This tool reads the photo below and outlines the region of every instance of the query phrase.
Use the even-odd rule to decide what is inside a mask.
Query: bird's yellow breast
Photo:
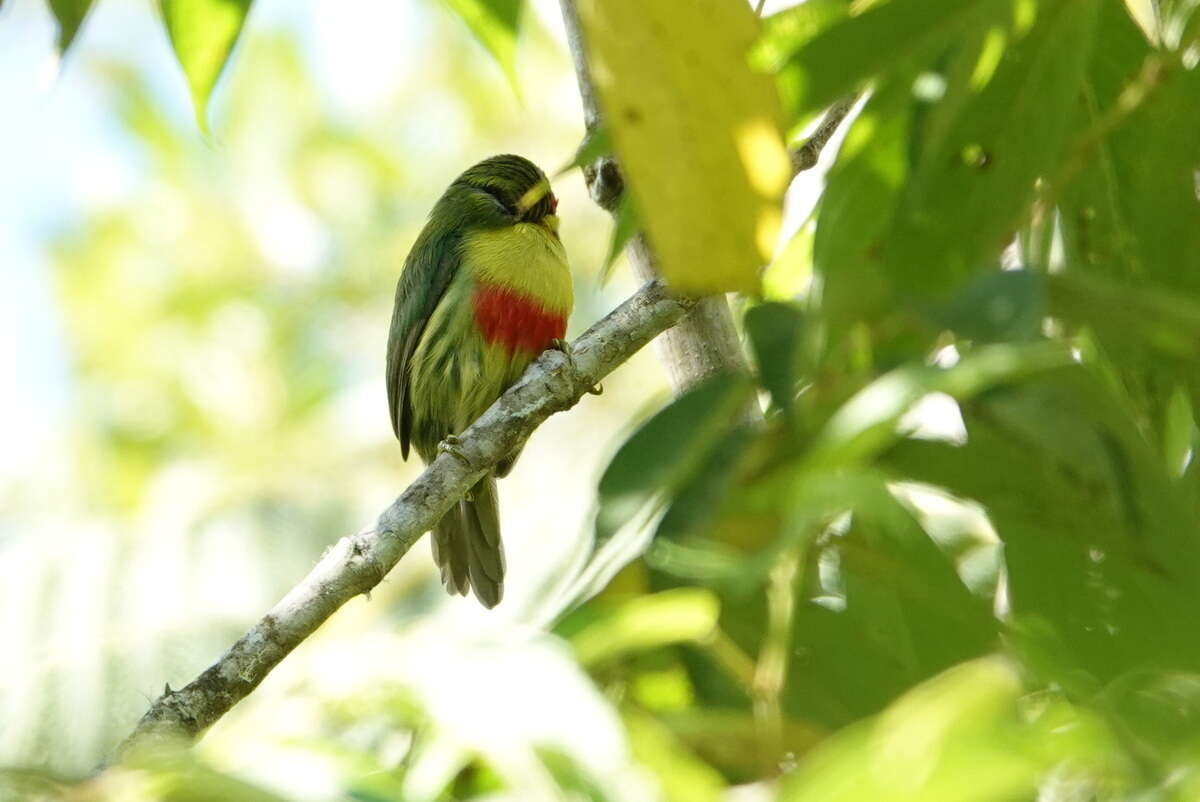
[[[573,292],[569,267],[562,243],[551,229],[545,225],[532,223],[519,223],[509,227],[473,232],[464,239],[463,252],[464,265],[470,270],[477,281],[483,284],[501,287],[538,302],[549,312],[568,315],[573,305]]]

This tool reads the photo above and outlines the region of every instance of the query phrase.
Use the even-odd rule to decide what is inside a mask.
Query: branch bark
[[[558,351],[546,351],[488,411],[461,435],[460,449],[469,464],[443,453],[380,515],[374,526],[338,541],[322,558],[312,571],[219,659],[192,682],[178,690],[166,689],[118,749],[118,754],[162,740],[195,739],[258,686],[273,668],[347,601],[374,588],[410,548],[487,470],[513,451],[551,414],[571,408],[590,388],[656,336],[680,320],[696,302],[670,296],[660,282],[651,282],[574,341],[570,358]]]
[[[698,300],[690,314],[656,341],[656,347],[673,389],[678,394],[710,376],[719,373],[750,372],[725,296],[709,296]],[[601,124],[602,112],[587,62],[582,26],[575,0],[559,0],[581,97],[586,131],[591,136]],[[582,169],[591,196],[595,202],[610,213],[615,213],[625,186],[618,164],[612,156],[606,155]],[[656,257],[643,234],[637,233],[625,251],[636,274],[643,280],[654,280],[659,276]],[[746,419],[762,421],[761,410],[754,404],[746,409]]]
[[[793,149],[790,154],[794,174],[810,169],[817,164],[822,151],[859,99],[860,95],[854,94],[837,101],[829,108],[815,130],[800,146]]]

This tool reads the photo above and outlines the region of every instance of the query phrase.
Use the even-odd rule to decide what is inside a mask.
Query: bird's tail
[[[465,498],[447,512],[433,529],[431,541],[434,559],[440,568],[442,581],[448,593],[465,595],[470,587],[484,607],[493,608],[502,599],[505,561],[500,532],[496,483],[494,477],[490,474],[479,481]]]

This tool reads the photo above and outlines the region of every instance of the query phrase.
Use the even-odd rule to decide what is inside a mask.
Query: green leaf
[[[939,324],[976,343],[1011,342],[1030,342],[1039,336],[1045,311],[1044,284],[1041,274],[1029,270],[993,271],[985,272],[969,283],[948,303],[936,311],[934,315]]]
[[[655,498],[674,489],[691,477],[713,447],[728,429],[737,412],[751,395],[752,387],[746,377],[719,375],[710,378],[675,400],[640,427],[620,448],[609,464],[599,482],[596,522],[596,540],[602,542],[631,520]]]
[[[692,480],[679,488],[661,520],[655,533],[656,543],[664,539],[678,540],[690,536],[703,536],[706,529],[714,524],[716,511],[734,484],[742,456],[754,440],[754,433],[747,428],[739,428],[728,432],[711,450],[703,466],[694,473]],[[704,545],[717,545],[708,540]]]
[[[1019,669],[1001,658],[989,657],[956,666],[905,694],[880,715],[842,731],[810,753],[798,770],[784,780],[779,799],[783,802],[847,802],[882,799],[892,802],[991,802],[1035,798],[1047,776],[1066,767],[1102,782],[1126,782],[1135,768],[1121,750],[1117,738],[1096,717],[1073,707],[1057,695],[1047,693],[1034,710],[1023,704],[1025,696]]]
[[[789,124],[795,126],[813,113],[854,90],[868,78],[896,67],[915,55],[935,52],[971,28],[998,18],[1008,4],[1002,0],[892,0],[875,4],[862,13],[830,27],[800,48],[780,71],[781,91]]]
[[[768,72],[778,72],[799,49],[836,22],[849,16],[850,4],[845,0],[808,0],[764,19],[762,34],[750,52],[750,63],[757,69]]]
[[[814,441],[806,457],[811,465],[839,465],[857,462],[876,455],[899,437],[897,426],[902,416],[920,399],[930,393],[942,392],[958,399],[967,398],[994,385],[1072,363],[1070,354],[1060,342],[1023,346],[999,344],[979,347],[964,355],[956,365],[946,369],[915,364],[905,365],[881,377],[853,396],[832,415]]]
[[[51,10],[59,25],[57,44],[60,55],[68,50],[92,5],[92,0],[47,0]]]
[[[607,280],[616,261],[630,241],[636,234],[640,228],[639,216],[630,193],[626,191],[621,197],[615,214],[613,231],[608,250],[600,274],[600,279],[602,283]]]
[[[197,122],[202,131],[208,132],[207,111],[208,101],[238,39],[253,0],[161,0],[161,12],[176,56],[185,74],[191,94]]]
[[[720,773],[700,759],[676,739],[670,730],[653,717],[635,710],[626,713],[625,718],[631,749],[637,761],[651,770],[660,784],[663,802],[719,802],[727,797],[725,783]]]
[[[1094,40],[1099,6],[1097,0],[1064,0],[1042,7],[1033,28],[1023,33],[1016,22],[1010,30],[997,29],[997,37],[1016,40],[1002,50],[995,71],[974,81],[985,84],[965,102],[941,138],[926,148],[901,200],[894,226],[882,249],[883,267],[901,293],[919,298],[944,297],[963,276],[997,260],[1004,246],[1011,241],[1032,203],[1037,180],[1055,174],[1077,121],[1084,72]]]
[[[578,661],[586,667],[617,659],[628,654],[646,651],[677,643],[699,641],[709,636],[716,627],[719,611],[719,601],[711,592],[700,588],[679,588],[650,595],[639,596],[613,607],[596,607],[596,615],[584,628],[573,635],[570,641]]]
[[[612,151],[611,140],[607,131],[603,126],[599,126],[587,133],[577,149],[571,160],[564,165],[556,172],[555,177],[559,177],[573,169],[586,167],[594,162],[602,156],[610,155]]]
[[[1200,124],[1200,109],[1194,100],[1200,89],[1200,79],[1195,70],[1152,70],[1154,53],[1128,16],[1119,8],[1105,7],[1099,31],[1099,43],[1086,76],[1086,118],[1091,127],[1077,148],[1091,157],[1064,194],[1062,213],[1067,266],[1126,277],[1139,285],[1148,284],[1200,302],[1200,228],[1192,224],[1199,208],[1193,171],[1200,160],[1200,142],[1192,134]]]
[[[782,197],[792,175],[781,131],[777,92],[769,76],[751,71],[746,54],[758,34],[758,21],[748,4],[723,0],[697,0],[682,14],[677,0],[582,0],[579,4],[591,70],[615,149],[664,278],[678,291],[694,294],[758,289],[760,268],[771,257],[779,231]]]
[[[515,66],[516,40],[520,25],[523,4],[521,0],[442,0],[443,4],[460,16],[478,40],[499,64],[515,91],[520,95]]]
[[[838,158],[830,172],[817,217],[813,245],[813,263],[823,283],[821,310],[835,331],[842,332],[848,323],[870,314],[867,310],[885,308],[889,301],[886,284],[878,268],[878,252],[909,171],[909,130],[912,117],[911,76],[901,75],[880,87],[871,97],[848,132]]]
[[[799,373],[798,366],[804,334],[805,321],[799,309],[793,304],[771,302],[755,305],[747,313],[743,322],[753,349],[760,382],[771,394],[774,405],[783,410],[790,410],[794,400]]]
[[[1167,471],[1173,476],[1181,476],[1193,456],[1196,439],[1196,426],[1191,401],[1185,389],[1179,385],[1172,393],[1167,407],[1166,418],[1164,422],[1163,448]]]

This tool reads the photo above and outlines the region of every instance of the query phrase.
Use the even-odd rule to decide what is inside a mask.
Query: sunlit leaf
[[[780,203],[792,172],[780,129],[776,90],[768,76],[752,72],[746,61],[748,49],[757,36],[757,21],[749,4],[703,0],[681,15],[676,0],[585,0],[578,5],[585,27],[589,60],[613,143],[665,278],[680,291],[699,294],[730,290],[752,291],[758,287],[758,273],[775,246],[781,216]]]
[[[161,12],[176,56],[185,74],[190,90],[197,122],[202,130],[208,131],[207,113],[209,98],[222,72],[237,41],[253,0],[161,0]]]
[[[863,81],[882,71],[900,66],[914,54],[928,55],[974,26],[983,25],[998,18],[1008,4],[1002,0],[891,0],[875,4],[864,12],[832,26],[804,44],[782,68],[780,78],[787,119],[791,125],[801,122],[810,114],[852,91]]]
[[[989,658],[957,666],[904,695],[879,716],[846,729],[817,749],[784,784],[780,799],[784,802],[856,802],[875,798],[904,802],[992,802],[1035,797],[1041,783],[1059,766],[1102,771],[1110,781],[1130,776],[1132,765],[1116,750],[1117,740],[1096,718],[1054,697],[1028,713],[1021,705],[1023,691],[1018,669],[1004,660]]]
[[[763,19],[763,32],[749,55],[754,68],[769,72],[776,72],[783,68],[791,56],[815,36],[849,14],[851,4],[845,0],[807,0]]]
[[[497,61],[514,88],[518,88],[515,59],[517,34],[520,24],[523,4],[522,0],[441,0],[445,5],[459,15],[479,41]]]
[[[617,659],[630,653],[649,650],[676,643],[698,641],[708,636],[716,626],[720,602],[711,592],[698,588],[681,588],[635,598],[611,608],[601,609],[591,623],[571,637],[571,644],[580,663],[586,666]]]
[[[632,750],[637,760],[652,771],[657,779],[665,802],[718,802],[725,797],[723,778],[717,771],[703,762],[676,739],[670,730],[648,715],[632,711],[625,716]]]

